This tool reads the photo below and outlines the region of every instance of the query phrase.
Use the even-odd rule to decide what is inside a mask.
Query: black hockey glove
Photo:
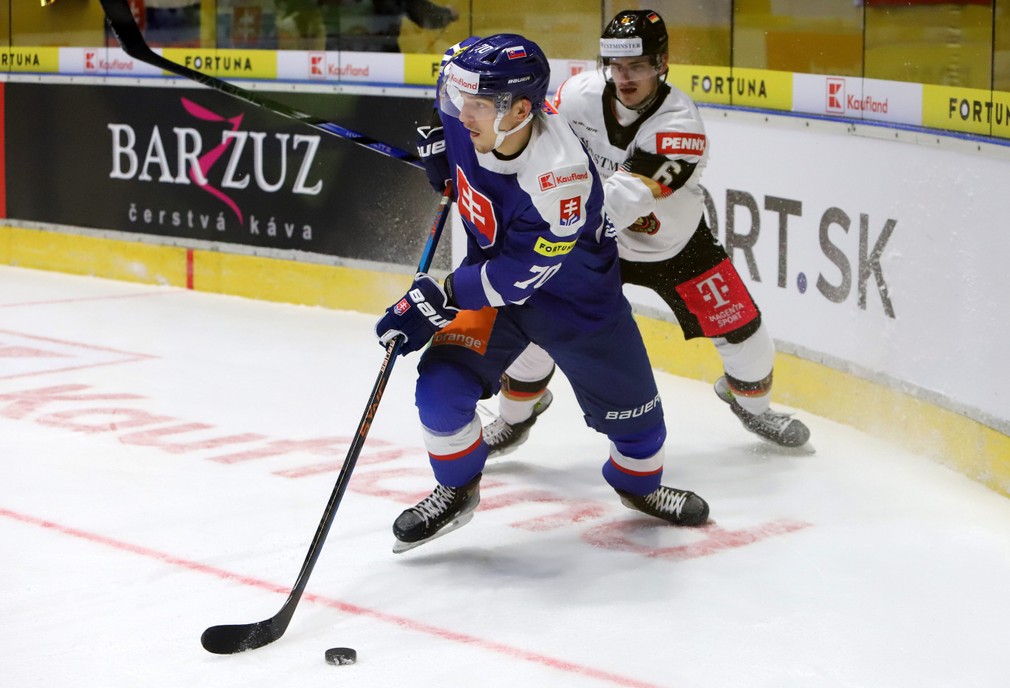
[[[673,160],[665,156],[635,149],[632,154],[622,165],[623,170],[655,180],[663,189],[663,196],[667,196],[683,186],[693,173],[697,165],[683,160]]]
[[[436,280],[427,274],[419,272],[415,277],[412,287],[405,296],[389,308],[376,324],[375,331],[380,343],[384,346],[396,336],[402,335],[406,340],[399,349],[400,355],[405,355],[421,349],[435,333],[449,324],[460,310],[450,304],[450,298]]]
[[[451,178],[448,160],[446,154],[446,146],[443,129],[436,115],[433,121],[439,123],[418,127],[417,151],[421,159],[430,184],[440,194],[444,191],[445,185]]]

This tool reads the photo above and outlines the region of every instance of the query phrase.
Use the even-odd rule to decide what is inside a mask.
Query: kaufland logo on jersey
[[[664,132],[656,133],[656,151],[662,155],[678,154],[683,155],[701,155],[705,152],[706,138],[704,134],[696,134]]]
[[[845,79],[829,78],[826,81],[826,113],[833,114],[845,114]]]
[[[308,75],[310,79],[325,79],[327,74],[326,57],[325,52],[310,52],[308,55]]]
[[[589,172],[583,168],[582,169],[553,171],[543,174],[538,177],[539,184],[542,191],[546,191],[567,184],[589,180]]]
[[[97,55],[96,51],[92,50],[84,50],[84,67],[85,71],[97,71],[97,66],[96,61]]]

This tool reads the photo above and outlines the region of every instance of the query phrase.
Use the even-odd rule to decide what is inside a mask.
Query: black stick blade
[[[211,653],[224,655],[238,653],[259,648],[276,641],[283,635],[285,628],[277,628],[271,619],[250,624],[212,626],[205,630],[201,637],[201,642],[205,650]]]

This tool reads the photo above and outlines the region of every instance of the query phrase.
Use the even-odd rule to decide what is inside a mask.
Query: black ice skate
[[[548,389],[541,398],[535,403],[532,415],[527,420],[513,425],[506,422],[499,416],[483,427],[483,436],[490,449],[489,457],[504,455],[517,449],[528,437],[530,429],[537,419],[552,403],[553,393]]]
[[[720,399],[727,403],[746,429],[763,438],[781,446],[793,448],[802,446],[809,440],[810,432],[806,425],[800,420],[792,418],[791,414],[777,412],[770,409],[759,415],[755,415],[742,408],[735,398],[726,381],[725,377],[719,377],[714,386],[715,392]]]
[[[461,527],[471,520],[480,501],[479,485],[481,473],[465,485],[455,488],[437,485],[434,491],[415,506],[403,511],[393,524],[393,530],[396,541],[393,547],[393,553],[400,553],[418,546]]]
[[[709,506],[701,497],[692,492],[678,490],[662,486],[647,495],[643,496],[634,495],[620,490],[616,490],[623,504],[627,507],[664,520],[679,526],[699,526],[708,522]]]

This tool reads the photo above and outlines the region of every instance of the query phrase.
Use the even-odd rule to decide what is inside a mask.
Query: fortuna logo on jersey
[[[497,233],[497,223],[492,204],[489,199],[471,186],[462,169],[457,166],[457,187],[458,193],[457,208],[465,222],[476,232],[478,243],[483,249],[494,245]]]
[[[565,226],[571,226],[581,221],[582,217],[581,200],[580,196],[561,200],[560,205],[560,225]]]
[[[664,155],[701,155],[705,152],[706,144],[706,138],[704,134],[677,133],[667,132],[658,132],[656,136],[656,143],[657,153]]]
[[[553,171],[540,175],[538,179],[541,191],[546,191],[569,183],[589,181],[589,173],[583,165],[576,165],[567,167],[557,171]]]

